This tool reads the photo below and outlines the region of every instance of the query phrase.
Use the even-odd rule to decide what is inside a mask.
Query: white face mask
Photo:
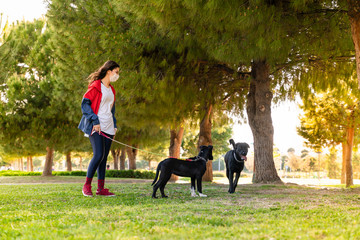
[[[110,82],[116,82],[118,80],[119,76],[119,75],[115,73],[115,75],[114,73],[111,77],[110,75]]]

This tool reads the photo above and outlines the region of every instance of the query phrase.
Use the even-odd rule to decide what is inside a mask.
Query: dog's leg
[[[196,197],[199,195],[197,195],[194,187],[191,187],[191,195],[192,197]]]
[[[163,199],[164,198],[168,198],[169,197],[165,195],[164,190],[165,187],[167,183],[171,177],[171,174],[173,173],[168,173],[168,174],[164,176],[163,181],[162,180],[160,187],[160,191]]]
[[[202,177],[196,179],[197,183],[197,187],[198,191],[200,197],[207,197],[207,195],[203,194],[202,191]]]
[[[193,197],[197,197],[197,195],[195,189],[195,177],[191,177],[191,196]]]
[[[236,172],[234,183],[234,193],[237,186],[238,181],[240,176],[240,173],[238,172]]]
[[[153,187],[152,199],[153,198],[157,198],[156,195],[157,190],[159,186],[158,182],[159,183],[158,181]]]
[[[157,181],[153,187],[153,191],[152,198],[157,198],[156,193],[158,189],[161,185],[162,181],[162,177],[164,177],[160,175],[160,177],[158,181]]]
[[[227,192],[232,193],[234,193],[234,186],[233,184],[234,174],[233,172],[229,170],[229,191]]]
[[[159,178],[153,187],[153,191],[152,198],[157,198],[156,195],[156,193],[159,187],[162,186],[163,181],[165,176],[164,175],[163,171],[161,171],[160,174]]]

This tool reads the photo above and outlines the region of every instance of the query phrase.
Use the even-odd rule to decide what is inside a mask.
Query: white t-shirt
[[[115,130],[114,125],[113,116],[111,112],[112,106],[114,102],[114,95],[110,86],[108,89],[104,84],[101,84],[101,87],[102,97],[100,105],[97,116],[99,117],[101,131],[111,135],[115,135]]]

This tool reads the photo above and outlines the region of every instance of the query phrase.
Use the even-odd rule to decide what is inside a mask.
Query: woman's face
[[[119,68],[116,68],[111,71],[110,72],[110,82],[114,82],[117,81],[118,77],[119,79]]]
[[[119,68],[116,68],[112,70],[113,75],[114,74],[117,74],[118,76],[119,72]]]

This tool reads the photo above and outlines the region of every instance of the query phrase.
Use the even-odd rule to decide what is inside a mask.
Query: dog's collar
[[[238,160],[236,155],[236,151],[233,152],[234,157],[237,162],[243,162],[245,161],[240,158],[240,160]]]
[[[208,161],[204,158],[199,156],[198,156],[197,155],[194,161],[202,160],[206,162]]]

